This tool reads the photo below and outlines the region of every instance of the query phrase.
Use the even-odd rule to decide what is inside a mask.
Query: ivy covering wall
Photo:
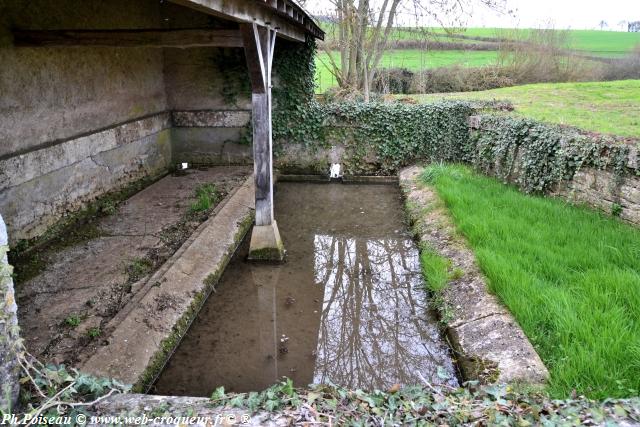
[[[342,161],[345,172],[349,174],[393,174],[401,167],[420,160],[431,161],[456,161],[469,138],[467,120],[474,110],[470,104],[462,102],[444,102],[439,104],[419,105],[396,103],[371,103],[353,102],[321,103],[316,101],[314,96],[315,54],[315,42],[309,41],[304,45],[298,44],[278,50],[273,64],[278,84],[273,91],[274,101],[273,124],[274,150],[277,157],[293,145],[300,145],[310,154],[338,146],[343,150]]]
[[[616,180],[621,180],[630,172],[627,167],[631,150],[630,145],[608,137],[583,134],[574,129],[545,124],[529,119],[500,116],[484,115],[479,117],[481,127],[471,133],[468,147],[461,160],[473,164],[481,171],[515,183],[526,192],[547,192],[553,189],[554,185],[564,180],[571,180],[578,170],[589,167],[613,172]]]

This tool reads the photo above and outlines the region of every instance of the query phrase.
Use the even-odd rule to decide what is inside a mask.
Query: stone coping
[[[147,417],[146,426],[164,426],[171,425],[167,422],[162,422],[162,417],[171,417],[174,425],[186,425],[202,427],[219,426],[247,426],[255,427],[260,426],[271,427],[292,425],[294,420],[292,416],[282,412],[269,412],[262,410],[255,412],[242,408],[226,408],[217,405],[208,398],[196,397],[161,396],[138,394],[121,394],[112,396],[94,405],[90,411],[91,415],[99,417],[125,417],[130,416]],[[86,427],[103,427],[106,423],[88,422]]]
[[[451,261],[452,267],[463,272],[462,277],[452,280],[443,293],[444,304],[447,316],[447,333],[464,380],[478,380],[484,383],[499,383],[522,382],[541,385],[547,381],[549,374],[545,366],[522,330],[508,310],[489,291],[484,278],[476,262],[474,253],[456,233],[455,228],[439,202],[437,194],[418,180],[423,168],[414,166],[399,171],[400,184],[407,201],[407,211],[419,241]]]

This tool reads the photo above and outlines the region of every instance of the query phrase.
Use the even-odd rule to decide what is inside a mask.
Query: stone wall
[[[176,163],[185,162],[196,165],[208,164],[223,165],[252,164],[252,149],[248,136],[251,114],[248,110],[202,110],[200,111],[173,111],[173,127],[171,131],[171,135],[173,146],[173,158]]]
[[[563,182],[557,189],[551,193],[575,203],[585,204],[607,213],[614,213],[619,214],[620,218],[633,224],[640,225],[640,176],[631,174],[624,178],[617,189],[612,191],[617,187],[615,174],[611,171],[586,168],[577,172],[572,180]]]
[[[7,226],[14,241],[36,237],[66,214],[81,209],[86,203],[107,192],[139,179],[164,173],[170,165],[171,154],[170,135],[170,113],[162,113],[156,115],[118,125],[102,131],[72,139],[53,145],[0,160],[0,211],[7,219]]]
[[[169,2],[113,0],[64,0],[52,2],[46,0],[22,1],[0,0],[0,171],[0,212],[4,215],[13,242],[39,236],[66,214],[79,210],[93,199],[141,178],[163,174],[172,166],[172,138],[176,141],[176,160],[195,162],[200,154],[211,157],[218,163],[247,163],[246,147],[230,146],[224,150],[225,141],[240,141],[248,125],[250,102],[248,96],[229,99],[229,92],[242,93],[249,81],[242,49],[196,48],[186,49],[85,47],[45,48],[14,47],[11,29],[116,29],[225,27],[232,24]],[[242,111],[228,120],[218,114],[218,110]],[[172,129],[172,110],[179,111],[175,116],[176,128]]]
[[[19,365],[17,360],[20,344],[19,331],[17,321],[17,310],[11,273],[6,254],[8,249],[8,236],[2,216],[0,214],[0,413],[11,413],[18,399],[19,387]]]
[[[40,30],[53,29],[118,29],[157,28],[163,20],[163,11],[158,2],[147,0],[133,2],[118,0],[106,2],[95,0],[82,1],[66,0],[54,2],[35,0],[30,2],[6,1],[0,3],[0,116],[0,212],[4,215],[13,242],[38,236],[67,212],[78,210],[87,202],[104,193],[144,176],[158,174],[166,170],[170,160],[169,121],[163,71],[163,49],[139,48],[78,47],[62,48],[26,48],[13,46],[11,28]]]
[[[481,116],[471,116],[468,121],[471,135],[463,160],[470,163],[483,172],[514,184],[527,191],[533,190],[562,198],[572,203],[581,204],[618,216],[629,223],[640,225],[640,186],[639,143],[614,137],[586,134],[576,129],[553,126],[525,119],[515,119]]]

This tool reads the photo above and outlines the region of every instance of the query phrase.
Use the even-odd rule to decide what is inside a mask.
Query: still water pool
[[[278,265],[255,264],[246,261],[249,236],[244,241],[226,269],[216,290],[210,297],[156,383],[153,392],[157,394],[208,396],[219,385],[232,392],[258,391],[268,387],[284,376],[291,378],[297,386],[329,382],[352,388],[385,389],[395,384],[408,385],[421,383],[421,376],[431,383],[458,385],[448,347],[441,338],[435,317],[430,310],[419,263],[419,254],[404,222],[400,190],[397,186],[294,183],[278,183],[275,195],[276,218],[287,252],[286,263]]]

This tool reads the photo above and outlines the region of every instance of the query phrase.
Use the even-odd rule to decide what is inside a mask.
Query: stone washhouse
[[[202,280],[221,271],[239,237],[255,217],[255,225],[251,240],[251,257],[262,259],[282,259],[283,249],[273,211],[271,111],[271,84],[286,88],[287,81],[278,82],[272,70],[274,50],[294,48],[312,38],[323,39],[324,33],[303,9],[291,0],[57,0],[0,0],[0,213],[3,219],[1,245],[40,238],[61,220],[81,210],[98,197],[144,178],[157,179],[183,162],[206,157],[210,164],[253,165],[254,174],[235,193],[238,203],[225,203],[215,221],[224,221],[223,210],[243,210],[228,212],[229,224],[217,224],[223,235],[204,232],[192,236],[195,261],[203,252],[210,270],[192,271],[193,283],[174,282],[183,298],[158,335],[151,331],[143,337],[123,337],[117,349],[108,345],[81,366],[92,373],[118,377],[135,384],[155,374],[146,369],[163,358],[169,350],[160,343],[180,325],[188,324],[208,291]],[[229,99],[224,92],[229,83],[228,58],[240,58],[242,66],[233,72],[235,80],[250,86],[250,96]],[[15,363],[11,359],[11,340],[0,340],[2,384],[15,384]],[[142,296],[119,320],[121,326],[114,328],[112,343],[117,342],[118,333],[131,333],[126,321],[145,302]],[[2,331],[9,334],[15,321],[15,304],[4,304]],[[5,302],[14,302],[11,278],[6,278],[1,285]],[[250,126],[253,131],[253,146],[236,144]],[[142,347],[141,357],[128,347]],[[133,341],[138,344],[123,348],[123,343]],[[170,268],[162,274],[173,274]]]

